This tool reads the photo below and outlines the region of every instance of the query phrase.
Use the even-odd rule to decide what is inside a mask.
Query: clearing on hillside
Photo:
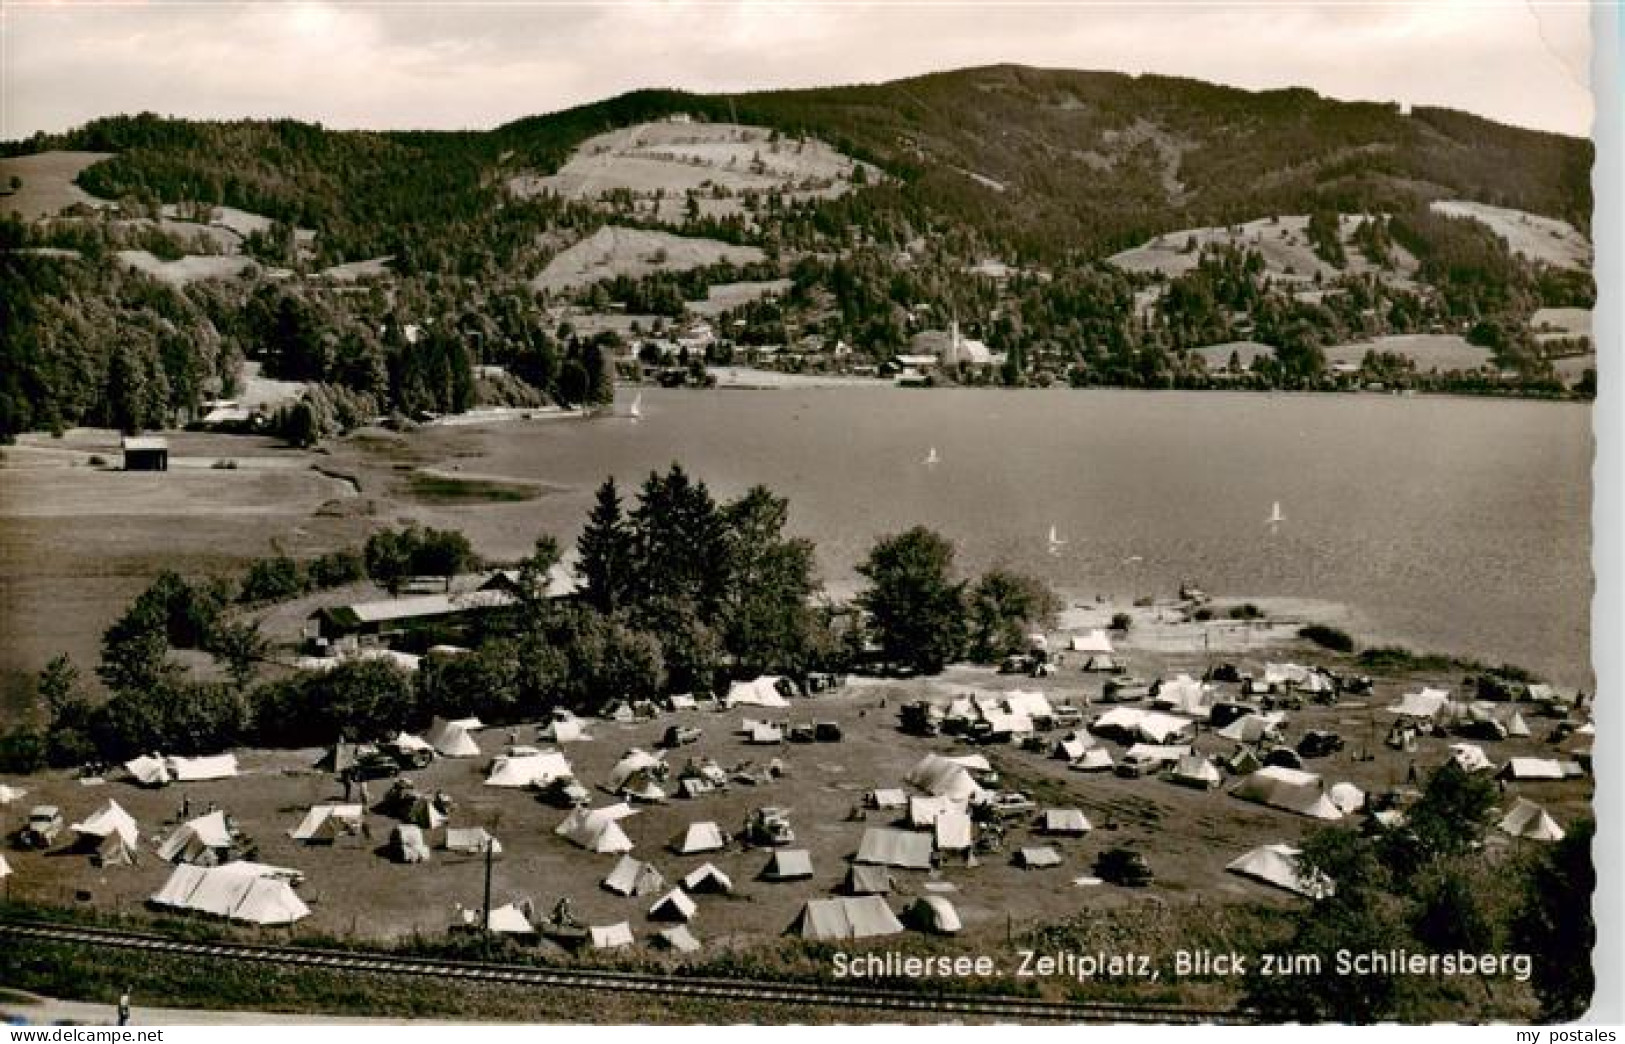
[[[228,255],[188,255],[175,261],[165,261],[144,250],[123,250],[116,253],[117,258],[125,264],[165,282],[178,286],[200,280],[215,278],[231,278],[260,269],[260,265],[249,257]]]
[[[1509,250],[1530,260],[1544,262],[1558,267],[1590,270],[1593,262],[1592,246],[1584,235],[1567,222],[1522,211],[1466,201],[1437,201],[1430,205],[1433,211],[1451,217],[1466,217],[1480,221],[1506,242]]]
[[[1349,261],[1341,271],[1317,257],[1307,235],[1308,216],[1288,215],[1259,219],[1241,225],[1184,229],[1165,233],[1140,246],[1110,256],[1107,260],[1122,270],[1134,272],[1158,272],[1171,279],[1195,269],[1203,247],[1222,244],[1253,250],[1262,256],[1271,277],[1280,281],[1309,283],[1317,274],[1328,280],[1342,274],[1363,274],[1378,270],[1351,240],[1354,232],[1366,215],[1341,215],[1340,237]],[[1401,277],[1390,282],[1403,287],[1417,268],[1416,260],[1401,248],[1395,247],[1387,270]]]
[[[736,246],[710,239],[682,237],[662,232],[605,226],[586,239],[558,254],[532,282],[533,290],[559,292],[583,287],[622,275],[636,278],[660,271],[682,271],[726,262],[739,265],[762,261],[766,256],[759,248]]]
[[[1357,342],[1326,348],[1325,357],[1328,364],[1345,363],[1360,364],[1368,351],[1403,355],[1411,359],[1419,372],[1463,370],[1472,370],[1493,364],[1489,349],[1470,344],[1458,334],[1409,334],[1382,336],[1369,341]]]
[[[855,171],[862,166],[868,179],[879,179],[879,170],[849,158],[817,139],[784,137],[767,128],[727,123],[692,123],[678,119],[640,124],[600,135],[585,141],[555,175],[522,175],[509,181],[511,190],[523,198],[550,191],[568,199],[598,201],[613,192],[630,192],[638,202],[638,214],[662,221],[682,221],[691,192],[702,216],[724,216],[743,212],[743,194],[779,192],[789,201],[838,197],[851,189]]]
[[[65,208],[77,204],[98,207],[109,205],[80,188],[73,182],[83,170],[100,161],[112,157],[111,153],[51,151],[32,155],[0,159],[0,213],[17,213],[24,222],[55,216]],[[15,192],[9,191],[10,179],[15,176],[22,184]]]

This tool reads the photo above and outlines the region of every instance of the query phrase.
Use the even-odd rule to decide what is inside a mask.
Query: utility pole
[[[491,913],[491,892],[494,839],[487,835],[484,847],[485,861],[484,883],[482,913],[482,931],[486,932],[490,931],[489,921]]]

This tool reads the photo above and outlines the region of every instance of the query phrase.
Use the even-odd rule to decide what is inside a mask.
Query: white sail
[[[931,446],[924,462],[929,465],[933,465],[939,463],[940,459],[936,446]]]
[[[639,418],[642,416],[641,407],[642,396],[640,391],[634,399],[629,409],[629,415],[634,418]]]
[[[1276,524],[1285,521],[1284,517],[1282,513],[1280,502],[1277,501],[1273,503],[1271,515],[1267,521],[1272,524]]]

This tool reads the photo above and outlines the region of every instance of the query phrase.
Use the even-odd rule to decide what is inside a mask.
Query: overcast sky
[[[0,0],[0,139],[69,128],[101,115],[145,110],[191,118],[292,117],[344,128],[482,128],[652,85],[717,92],[881,81],[929,71],[1002,62],[1181,75],[1249,88],[1307,86],[1332,97],[1446,105],[1518,125],[1586,135],[1591,124],[1589,12],[1585,4],[1466,0],[1371,3],[1070,2],[870,3],[805,0],[682,0],[582,3],[512,0],[215,3],[202,0]]]

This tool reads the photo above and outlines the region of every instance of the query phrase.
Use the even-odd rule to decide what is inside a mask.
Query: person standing
[[[129,1023],[131,1008],[130,995],[127,987],[121,991],[117,1006],[118,1026],[124,1026]]]

